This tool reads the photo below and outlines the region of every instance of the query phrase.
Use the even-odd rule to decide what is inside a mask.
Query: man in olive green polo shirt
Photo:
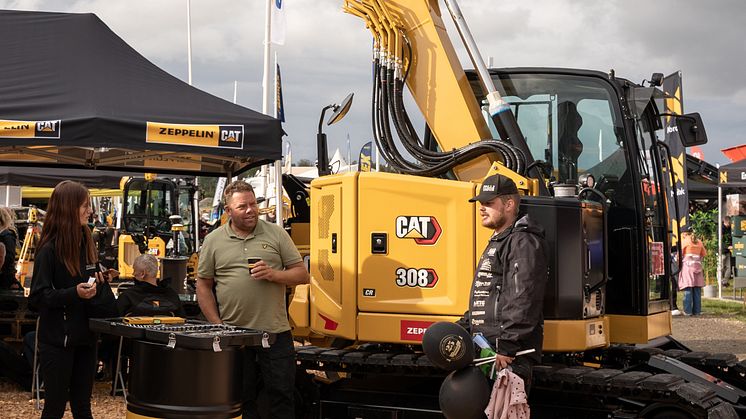
[[[249,418],[265,417],[257,411],[257,382],[260,376],[271,406],[267,417],[294,419],[294,385],[295,369],[294,350],[286,308],[285,290],[287,286],[309,283],[309,277],[298,251],[289,236],[282,227],[259,219],[258,207],[253,188],[245,181],[235,181],[226,187],[224,195],[226,212],[229,217],[228,222],[207,236],[200,251],[197,285],[197,297],[201,309],[208,321],[267,331],[277,334],[277,341],[269,348],[246,348],[244,355],[244,385],[243,416]],[[253,267],[249,267],[249,259],[260,259],[252,263]]]

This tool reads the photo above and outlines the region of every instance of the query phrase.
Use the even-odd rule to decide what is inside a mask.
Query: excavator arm
[[[384,156],[404,173],[437,175],[451,169],[458,180],[480,180],[487,175],[494,161],[499,161],[522,178],[527,158],[531,162],[531,155],[510,142],[494,140],[485,121],[482,109],[475,96],[445,28],[437,0],[346,0],[343,8],[345,12],[363,19],[374,38],[374,57],[379,85],[374,88],[373,100],[374,114],[374,133]],[[412,127],[401,100],[402,88],[405,83],[438,143],[439,150],[425,150]],[[407,163],[392,141],[393,132],[397,133],[406,151],[422,164]],[[513,135],[512,143],[523,141],[520,135]],[[503,110],[510,109],[503,101]]]

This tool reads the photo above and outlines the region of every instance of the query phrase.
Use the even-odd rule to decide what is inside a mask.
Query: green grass
[[[723,300],[707,298],[702,298],[702,314],[711,315],[727,318],[731,318],[739,321],[746,322],[746,307],[742,300]],[[680,291],[677,295],[677,301],[679,309],[683,309],[683,303],[684,293]],[[733,292],[731,287],[723,288],[722,293],[723,297],[733,297]],[[740,290],[736,292],[736,298],[741,297],[741,293]]]

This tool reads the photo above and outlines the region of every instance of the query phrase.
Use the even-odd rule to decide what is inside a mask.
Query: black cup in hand
[[[259,258],[247,258],[248,266],[250,270],[254,268],[256,264],[257,263],[262,260]]]

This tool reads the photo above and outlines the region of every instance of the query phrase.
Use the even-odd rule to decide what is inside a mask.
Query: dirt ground
[[[678,316],[673,318],[673,336],[693,350],[706,351],[713,353],[727,352],[736,354],[740,360],[746,359],[746,323],[715,316],[702,315],[697,317],[687,316]],[[0,377],[0,414],[3,418],[12,419],[26,419],[40,416],[40,412],[35,409],[30,393],[22,391],[19,387]],[[94,416],[98,419],[120,419],[125,416],[126,410],[122,397],[113,397],[109,395],[110,382],[97,382],[94,391],[92,405]],[[68,410],[64,418],[73,418]]]

